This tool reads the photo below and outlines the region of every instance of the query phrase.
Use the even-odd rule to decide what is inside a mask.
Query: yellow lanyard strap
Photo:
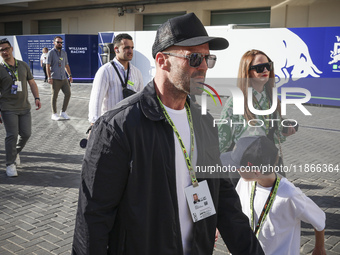
[[[190,157],[185,147],[183,140],[181,138],[179,133],[177,129],[166,110],[159,97],[157,96],[158,99],[162,108],[164,114],[169,123],[173,129],[173,130],[177,137],[182,150],[191,179],[191,181],[194,187],[198,186],[198,182],[194,171],[192,165],[192,158],[194,151],[194,132],[191,113],[190,108],[187,103],[185,103],[186,113],[187,111],[187,116],[190,128],[191,139],[190,144],[191,150]]]
[[[5,68],[11,77],[12,77],[13,81],[19,81],[18,72],[18,63],[16,59],[15,60],[15,64],[14,77],[12,74],[13,71],[10,69],[9,65],[5,62],[3,62],[3,64]]]
[[[275,183],[272,188],[265,204],[262,211],[257,224],[254,226],[254,201],[257,182],[254,182],[251,193],[250,201],[251,219],[251,226],[257,238],[259,235],[260,229],[262,226],[271,208],[277,192],[280,181],[280,178],[276,177]],[[254,227],[255,227],[255,231],[254,228]]]

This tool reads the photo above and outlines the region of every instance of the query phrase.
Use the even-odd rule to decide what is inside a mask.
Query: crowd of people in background
[[[221,125],[214,129],[212,115],[200,115],[200,107],[190,96],[190,87],[203,87],[207,70],[215,66],[216,56],[210,54],[210,50],[224,50],[230,45],[226,38],[209,36],[200,20],[192,13],[170,19],[159,27],[152,48],[152,55],[155,60],[156,72],[154,79],[144,86],[141,72],[131,63],[134,49],[133,37],[125,33],[116,35],[114,41],[115,58],[99,68],[95,76],[90,97],[88,118],[91,129],[82,167],[81,181],[72,250],[72,254],[165,254],[201,255],[212,254],[217,235],[221,235],[231,254],[283,254],[299,254],[300,244],[300,221],[312,224],[315,230],[315,247],[313,255],[326,255],[324,244],[325,213],[280,173],[275,171],[263,171],[262,166],[274,167],[283,165],[281,143],[297,131],[291,127],[284,131],[281,126],[255,125],[262,119],[282,119],[279,100],[273,98],[272,89],[275,85],[274,63],[266,53],[255,49],[247,51],[240,60],[237,86],[242,90],[245,99],[243,115],[233,115],[233,98],[229,96],[221,114],[221,118],[240,123],[244,121],[249,125]],[[28,100],[28,86],[33,94],[37,111],[41,108],[38,88],[27,64],[14,58],[12,45],[6,38],[0,41],[0,54],[3,60],[0,66],[0,120],[5,128],[6,173],[9,178],[18,176],[16,166],[20,164],[20,154],[31,134],[31,106]],[[51,51],[44,47],[40,62],[45,74],[45,79],[51,86],[51,120],[70,119],[66,112],[71,95],[72,75],[66,52],[62,49],[63,39],[56,35]],[[194,167],[210,165],[233,165],[239,173],[231,173],[223,178],[197,178]],[[277,109],[269,116],[253,114],[248,107],[248,91],[250,87],[253,107],[260,110]],[[65,94],[61,114],[57,114],[57,100],[60,89]]]

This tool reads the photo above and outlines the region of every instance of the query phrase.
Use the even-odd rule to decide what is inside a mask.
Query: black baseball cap
[[[228,41],[224,38],[220,37],[209,37],[206,30],[201,22],[194,13],[190,13],[181,16],[175,17],[170,19],[164,23],[158,28],[155,40],[152,49],[152,54],[155,59],[156,54],[164,50],[173,45],[180,46],[196,46],[204,44],[209,42],[209,50],[219,50],[226,49],[229,45]]]
[[[221,154],[221,160],[223,165],[228,166],[234,166],[239,169],[243,166],[258,166],[269,165],[274,166],[278,154],[278,150],[274,143],[265,136],[252,136],[248,137],[244,137],[239,139],[235,145],[233,151],[224,153]]]

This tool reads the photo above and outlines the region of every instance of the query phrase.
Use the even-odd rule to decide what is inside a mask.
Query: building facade
[[[236,24],[238,28],[266,27],[271,28],[318,27],[340,26],[339,12],[340,0],[209,0],[184,1],[170,0],[131,1],[127,0],[70,0],[66,1],[2,0],[0,4],[0,35],[59,34],[96,34],[101,31],[133,31],[156,30],[158,26],[169,18],[186,13],[193,12],[199,17],[205,26]]]

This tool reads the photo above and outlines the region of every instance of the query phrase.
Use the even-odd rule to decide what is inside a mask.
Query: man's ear
[[[114,48],[115,53],[119,53],[119,50],[117,46],[115,47]]]
[[[167,56],[161,52],[158,52],[156,55],[155,60],[157,64],[161,69],[165,70],[169,70],[170,68],[170,64],[169,60]]]

